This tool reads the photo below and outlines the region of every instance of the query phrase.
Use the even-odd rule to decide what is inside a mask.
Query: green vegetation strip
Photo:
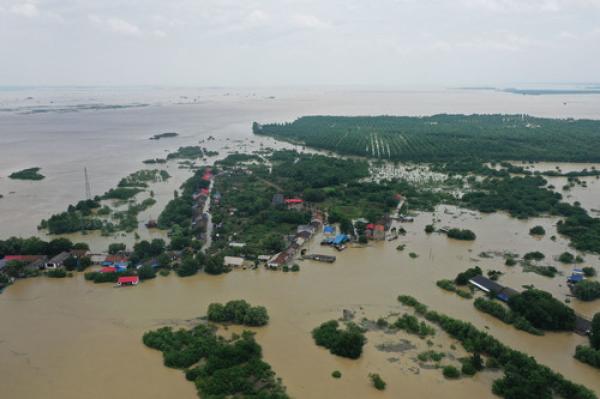
[[[403,304],[414,308],[416,312],[438,326],[452,337],[460,341],[464,348],[469,352],[482,354],[494,359],[498,366],[502,368],[505,376],[494,381],[492,391],[497,395],[509,399],[531,398],[542,399],[551,399],[556,396],[568,399],[592,399],[597,397],[592,391],[582,385],[576,384],[566,379],[560,374],[536,362],[534,358],[508,347],[493,337],[470,324],[430,310],[411,296],[400,295],[397,299]],[[448,376],[444,368],[444,375],[452,379],[455,375],[448,370]]]

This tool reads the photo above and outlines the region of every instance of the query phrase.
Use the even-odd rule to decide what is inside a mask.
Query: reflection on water
[[[556,232],[554,217],[520,221],[499,213],[484,216],[444,206],[431,213],[420,214],[413,223],[404,225],[408,235],[394,242],[383,242],[334,254],[339,258],[334,265],[303,261],[299,273],[240,270],[224,276],[162,277],[123,290],[83,281],[82,276],[61,280],[38,278],[20,281],[0,295],[0,380],[3,398],[30,398],[140,398],[195,398],[194,385],[186,381],[181,372],[164,368],[159,353],[145,348],[140,341],[143,332],[161,325],[186,323],[204,314],[209,303],[241,298],[268,307],[272,323],[256,332],[266,358],[295,398],[447,397],[491,398],[490,382],[496,376],[488,371],[460,381],[445,381],[439,370],[418,369],[413,359],[426,345],[415,336],[369,332],[364,355],[357,362],[336,357],[313,344],[310,331],[323,321],[341,316],[343,308],[372,319],[402,310],[395,298],[402,293],[412,295],[435,309],[484,328],[505,343],[530,354],[572,380],[600,392],[599,372],[572,359],[576,344],[585,343],[585,338],[566,333],[530,336],[475,310],[471,302],[436,288],[435,280],[451,277],[473,265],[502,271],[501,283],[517,289],[531,283],[563,300],[568,293],[564,275],[551,279],[505,266],[502,257],[485,258],[478,255],[485,251],[507,251],[523,254],[536,249],[546,254],[545,264],[554,265],[566,275],[572,267],[558,264],[553,257],[568,249],[568,242],[559,236],[555,242],[549,238]],[[225,155],[229,151],[275,145],[273,139],[252,137],[249,128],[252,121],[284,121],[305,114],[427,114],[441,112],[509,112],[553,116],[599,117],[599,96],[588,96],[566,108],[561,97],[514,96],[502,93],[458,92],[354,92],[341,90],[267,91],[277,98],[268,100],[265,92],[226,95],[226,90],[185,94],[190,98],[201,97],[197,104],[176,105],[180,97],[162,91],[158,99],[132,99],[154,105],[142,108],[57,114],[21,115],[5,112],[0,117],[0,176],[29,166],[41,166],[47,178],[40,182],[23,182],[0,178],[1,236],[35,234],[39,221],[81,199],[84,193],[83,166],[88,167],[94,195],[115,186],[120,178],[143,167],[141,161],[212,136],[217,139],[202,144]],[[139,216],[140,222],[155,216],[190,172],[172,163],[167,168],[172,177],[168,182],[153,185],[158,203]],[[479,236],[475,242],[457,242],[437,234],[425,235],[424,226],[435,219],[442,225],[470,228]],[[598,184],[589,182],[586,190],[573,189],[570,194],[590,208],[598,197]],[[375,349],[378,343],[395,343],[407,338],[417,348],[393,354]],[[389,383],[384,393],[372,389],[367,374],[377,372]],[[95,249],[102,249],[116,238],[103,238],[92,234],[81,238],[91,242]],[[439,331],[434,341],[437,350],[449,351],[453,341]],[[574,309],[591,316],[599,305],[574,301]],[[180,138],[148,141],[149,136],[165,131],[179,131]],[[545,227],[547,236],[533,239],[527,231],[537,223]],[[314,252],[327,253],[330,249],[318,246],[318,236],[312,242]],[[598,267],[598,257],[586,255],[586,264]],[[329,376],[336,368],[344,374],[340,381]],[[395,247],[404,242],[407,248],[400,253]],[[415,252],[420,256],[412,260],[407,253]],[[154,233],[141,230],[142,238]],[[9,102],[3,92],[0,101]]]

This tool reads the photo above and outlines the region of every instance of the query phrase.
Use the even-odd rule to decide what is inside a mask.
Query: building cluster
[[[71,250],[69,251],[64,251],[52,257],[49,257],[45,255],[35,255],[25,254],[7,255],[2,259],[0,259],[0,273],[6,273],[7,267],[12,262],[18,262],[22,265],[20,275],[15,277],[24,277],[27,273],[42,270],[51,270],[61,268],[63,267],[66,260],[70,258],[77,260],[87,255],[87,250]]]
[[[208,215],[205,211],[207,202],[211,193],[208,187],[199,187],[192,196],[193,203],[192,208],[192,228],[196,229],[201,232],[207,231],[207,225],[209,221]],[[201,180],[209,184],[213,177],[212,168],[206,167]],[[215,203],[219,203],[221,199],[220,193],[216,193],[212,196]]]
[[[307,225],[301,225],[297,226],[296,233],[287,237],[287,247],[282,251],[270,257],[266,261],[266,265],[272,269],[278,269],[290,263],[296,256],[299,252],[302,246],[320,229],[323,224],[323,214],[319,211],[313,211],[311,223]],[[291,202],[290,206],[297,206],[303,203]],[[264,255],[262,259],[266,259]]]

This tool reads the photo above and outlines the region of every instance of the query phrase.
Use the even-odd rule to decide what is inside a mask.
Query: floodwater
[[[556,218],[543,218],[520,221],[501,213],[483,216],[444,205],[432,213],[419,213],[415,222],[403,225],[408,234],[396,241],[375,243],[365,248],[349,248],[332,264],[302,261],[300,273],[241,270],[222,276],[158,277],[137,287],[117,289],[84,281],[82,275],[60,280],[37,278],[17,282],[0,295],[0,382],[3,398],[112,398],[195,398],[194,386],[178,371],[163,367],[160,353],[145,348],[140,339],[145,331],[164,325],[187,325],[204,314],[209,303],[241,298],[268,307],[272,322],[256,332],[266,358],[295,398],[462,397],[492,398],[490,383],[498,375],[487,371],[461,381],[445,381],[440,370],[420,368],[414,357],[428,345],[416,336],[370,331],[363,356],[357,360],[340,359],[313,344],[310,331],[324,321],[341,316],[343,308],[355,311],[357,322],[363,317],[371,319],[405,311],[395,300],[399,294],[411,294],[434,309],[485,328],[504,343],[535,356],[537,360],[600,393],[600,372],[572,359],[576,345],[586,342],[585,338],[565,333],[549,333],[542,337],[528,335],[475,310],[471,302],[437,288],[434,283],[475,265],[504,272],[499,282],[517,289],[531,283],[564,300],[568,295],[564,275],[553,279],[522,271],[521,266],[506,267],[501,256],[483,257],[482,252],[508,251],[521,254],[538,249],[548,257],[542,264],[554,265],[566,275],[572,267],[558,264],[553,257],[568,249],[568,243],[559,236],[554,240]],[[441,112],[513,112],[552,116],[600,117],[600,95],[570,98],[566,107],[561,96],[536,97],[476,92],[387,92],[335,90],[291,90],[233,91],[215,89],[184,95],[196,104],[175,104],[183,95],[168,91],[151,98],[149,107],[97,111],[26,114],[0,111],[0,207],[0,236],[35,234],[38,221],[84,197],[83,166],[89,169],[93,194],[100,194],[117,183],[120,178],[143,167],[142,159],[164,156],[165,151],[215,136],[206,146],[225,155],[229,151],[275,145],[273,140],[253,137],[250,131],[251,121],[289,120],[304,114],[427,114]],[[139,218],[155,217],[176,187],[191,173],[170,162],[167,168],[173,179],[152,186],[159,202]],[[458,242],[437,234],[426,235],[423,230],[434,219],[436,224],[470,228],[478,234],[475,242]],[[40,182],[11,181],[5,177],[11,171],[39,165],[47,178]],[[432,348],[450,353],[444,364],[464,354],[451,338],[438,331]],[[384,393],[371,388],[367,374],[378,372],[389,385]],[[376,348],[379,344],[397,344],[408,339],[415,348],[389,353]],[[579,312],[590,316],[600,309],[597,303],[583,304],[575,300],[570,304]],[[152,141],[147,138],[164,130],[182,133],[178,138]],[[102,250],[109,239],[90,235],[84,237],[95,249]],[[542,224],[548,233],[542,238],[530,237],[529,227]],[[585,192],[591,200],[599,198],[598,185],[589,185]],[[333,253],[319,246],[317,236],[311,243],[310,252]],[[118,104],[125,101],[111,94],[93,93]],[[599,267],[598,256],[587,256],[585,264]],[[14,106],[3,92],[0,104]],[[343,373],[339,381],[329,375],[336,369]],[[404,252],[395,250],[400,243],[407,244]],[[410,251],[419,255],[415,260],[409,257]],[[77,93],[64,96],[71,101]],[[578,190],[569,194],[578,198]]]

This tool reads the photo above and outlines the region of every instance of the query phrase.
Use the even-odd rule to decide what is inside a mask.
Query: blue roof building
[[[334,239],[333,241],[333,245],[340,245],[348,241],[349,239],[349,237],[345,234],[338,234]]]

